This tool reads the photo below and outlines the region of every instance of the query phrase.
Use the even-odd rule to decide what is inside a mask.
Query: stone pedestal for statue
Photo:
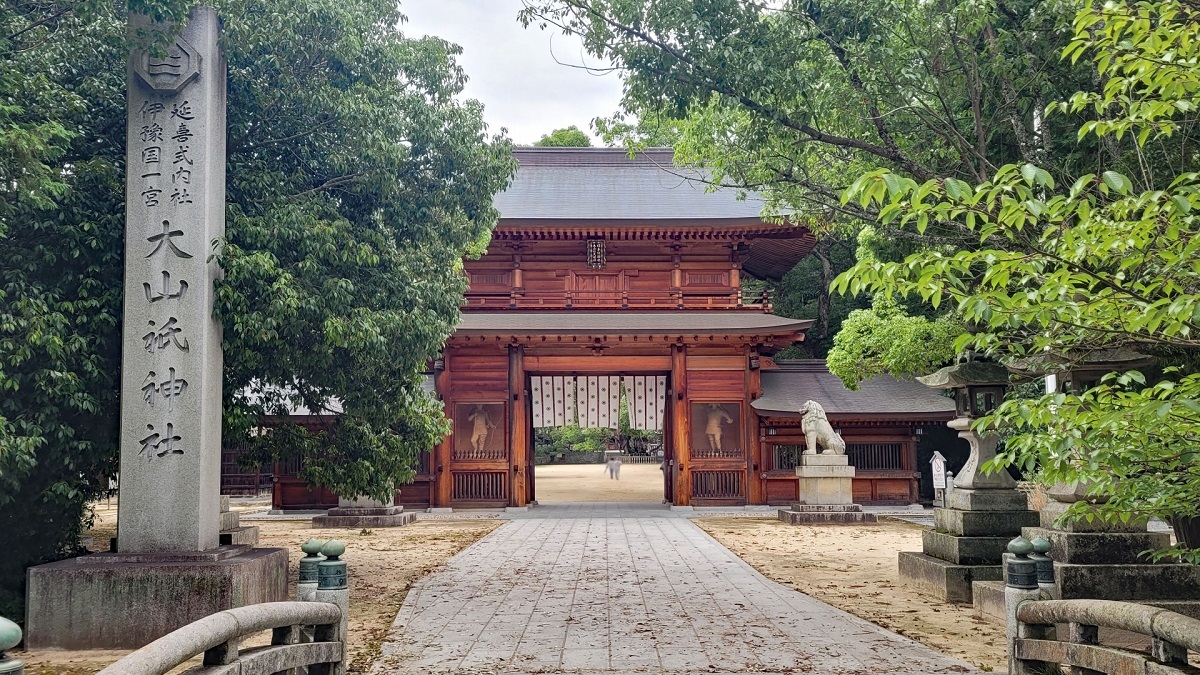
[[[1188,564],[1166,562],[1152,563],[1142,554],[1147,550],[1168,548],[1171,536],[1165,532],[1149,532],[1145,520],[1119,524],[1082,520],[1057,525],[1058,518],[1077,501],[1089,500],[1086,486],[1075,487],[1059,485],[1047,489],[1048,501],[1038,514],[1039,523],[1022,529],[1027,540],[1042,536],[1052,542],[1048,554],[1055,562],[1055,588],[1053,592],[1056,599],[1095,599],[1128,601],[1157,606],[1200,618],[1200,567]],[[976,585],[976,613],[987,618],[997,618],[997,594],[1003,594],[1003,581]]]
[[[853,479],[856,469],[849,465],[847,456],[843,454],[802,454],[795,470],[798,477],[798,489],[799,501],[787,509],[781,509],[778,515],[779,519],[790,524],[821,524],[876,523],[876,515],[863,512],[861,506],[853,503]]]
[[[210,7],[195,7],[185,28],[164,53],[132,51],[128,66],[125,269],[122,350],[119,502],[117,550],[35,567],[28,570],[27,643],[32,648],[135,648],[211,613],[252,603],[287,600],[287,550],[231,544],[256,539],[256,530],[240,527],[235,513],[223,508],[220,495],[222,368],[222,328],[213,315],[215,281],[222,275],[213,246],[224,237],[226,104],[226,66],[218,44],[220,20]],[[131,16],[131,30],[149,27],[144,18]]]
[[[231,510],[229,497],[222,495],[220,501],[221,508],[220,521],[219,542],[221,546],[240,545],[253,547],[257,546],[259,538],[259,528],[255,526],[241,526],[238,512]]]
[[[386,505],[382,502],[365,497],[354,499],[339,498],[339,506],[328,511],[326,515],[313,517],[312,528],[383,528],[404,526],[414,521],[417,516],[413,513],[405,513],[403,506]]]
[[[953,481],[953,488],[946,491],[946,506],[934,510],[934,529],[922,532],[922,552],[900,552],[898,560],[901,581],[946,602],[972,603],[972,583],[976,581],[996,581],[1002,578],[1001,561],[1007,542],[1020,534],[1022,528],[1038,523],[1038,514],[1028,509],[1026,496],[1016,490],[1016,483],[1007,472],[983,473],[979,468],[995,456],[997,438],[993,436],[978,437],[970,428],[972,419],[962,416],[947,424],[971,445],[970,457]]]

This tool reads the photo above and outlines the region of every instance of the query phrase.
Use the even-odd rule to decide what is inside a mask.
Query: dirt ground
[[[369,530],[315,530],[303,521],[262,521],[251,523],[260,526],[260,546],[287,548],[291,553],[289,568],[289,597],[294,597],[300,544],[312,537],[320,539],[336,538],[347,543],[345,558],[349,565],[352,610],[349,631],[350,672],[365,673],[377,655],[382,641],[409,589],[416,580],[440,566],[456,553],[496,528],[500,521],[477,520],[473,521],[421,521],[404,527]],[[42,651],[12,653],[27,662],[26,675],[89,675],[121,657],[125,652],[80,652]],[[106,544],[115,524],[109,513],[101,513],[94,540]]]
[[[920,527],[890,520],[873,526],[793,527],[772,519],[746,518],[728,519],[712,518],[694,521],[764,575],[860,617],[986,669],[1005,669],[1003,628],[975,618],[969,608],[932,601],[897,583],[896,552],[921,549]],[[345,539],[352,583],[351,672],[366,672],[411,584],[499,525],[498,521],[430,521],[399,528],[368,531],[311,529],[306,521],[259,521],[262,546],[286,547],[291,553],[290,579],[295,580],[299,544],[311,537]],[[603,464],[537,466],[537,498],[542,502],[660,501],[662,497],[662,475],[657,464],[623,464],[620,480],[610,480]],[[120,657],[122,652],[16,652],[28,664],[27,675],[90,675]],[[101,503],[93,533],[94,550],[106,549],[108,540],[115,532],[115,503],[110,509]],[[235,510],[262,509],[262,504],[234,503]]]
[[[605,464],[561,465],[540,465],[535,468],[535,488],[536,498],[540,503],[559,502],[646,502],[661,503],[663,499],[663,477],[658,463],[642,464],[623,463],[617,480],[609,479]]]
[[[969,606],[942,603],[921,595],[898,583],[897,551],[921,551],[921,527],[896,521],[885,521],[875,525],[847,526],[791,526],[776,520],[751,518],[735,519],[710,518],[693,521],[763,575],[848,612],[987,670],[1006,670],[1004,627],[975,618]]]

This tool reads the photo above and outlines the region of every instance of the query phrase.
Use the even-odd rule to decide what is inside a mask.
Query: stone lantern
[[[936,389],[951,390],[954,395],[958,417],[947,425],[959,432],[959,436],[968,442],[971,449],[969,458],[954,480],[954,489],[1015,489],[1016,483],[1005,470],[985,475],[980,469],[987,462],[995,457],[998,438],[995,434],[979,435],[970,428],[975,420],[993,411],[1003,399],[1009,378],[1009,372],[1004,366],[991,362],[971,361],[946,367],[930,375],[917,378],[923,384]]]
[[[1009,371],[999,364],[979,361],[971,361],[950,366],[917,380],[928,386],[953,392],[958,416],[948,424],[971,446],[968,459],[953,481],[953,489],[947,489],[943,508],[934,509],[934,529],[922,532],[922,552],[900,552],[898,561],[900,577],[903,582],[947,602],[972,603],[980,584],[998,584],[1003,596],[1001,560],[1009,539],[1021,533],[1021,528],[1038,524],[1038,514],[1028,510],[1026,496],[1016,490],[1016,482],[1005,470],[986,474],[980,468],[995,456],[999,438],[996,433],[978,434],[970,427],[976,419],[993,411],[1003,399],[1009,378]]]

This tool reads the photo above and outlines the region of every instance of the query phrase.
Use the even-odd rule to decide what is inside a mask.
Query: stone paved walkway
[[[677,512],[649,505],[592,504],[536,507],[528,512],[506,514],[510,521],[451,560],[445,569],[418,582],[407,596],[372,674],[481,673],[939,673],[971,671],[970,666],[766,579]]]

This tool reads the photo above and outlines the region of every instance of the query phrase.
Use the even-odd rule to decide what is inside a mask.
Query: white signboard
[[[946,489],[947,485],[945,458],[939,452],[935,451],[931,460],[931,466],[933,485],[935,489]]]

